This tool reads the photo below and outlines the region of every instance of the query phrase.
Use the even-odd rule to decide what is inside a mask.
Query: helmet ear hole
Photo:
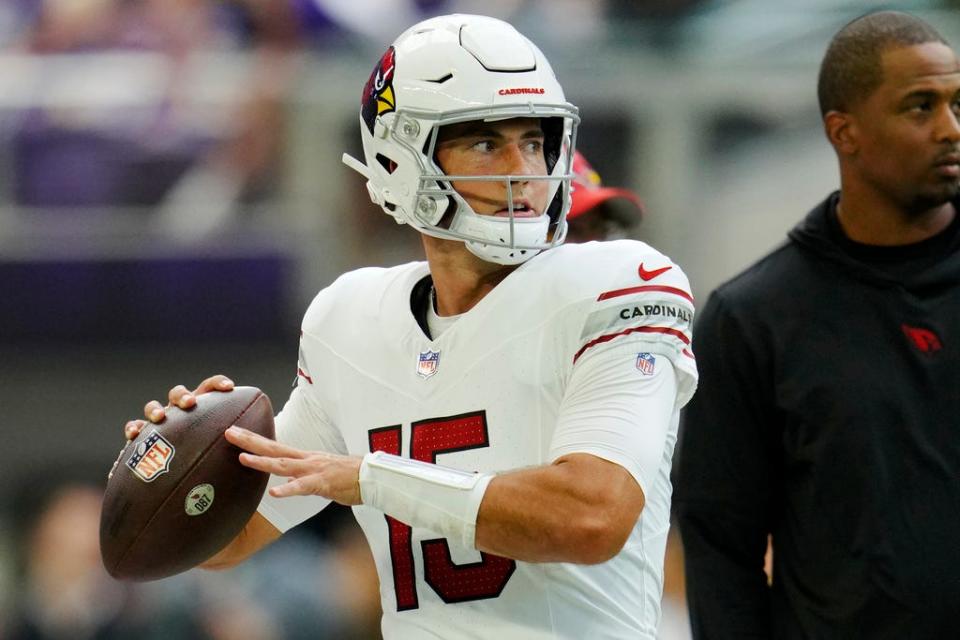
[[[375,157],[378,163],[390,174],[394,172],[398,166],[396,162],[380,153],[377,153]]]
[[[454,216],[458,209],[458,205],[453,196],[447,195],[447,205],[436,226],[447,231],[450,227]]]

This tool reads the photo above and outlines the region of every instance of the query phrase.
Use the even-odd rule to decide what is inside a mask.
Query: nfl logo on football
[[[417,374],[424,378],[428,378],[432,376],[437,372],[439,363],[440,352],[435,352],[427,350],[429,351],[420,353],[417,365]]]
[[[650,352],[643,352],[638,354],[636,362],[636,367],[643,375],[648,376],[653,375],[655,370],[655,358]]]
[[[175,447],[154,429],[144,441],[137,446],[132,456],[126,461],[126,465],[130,468],[137,477],[146,482],[151,482],[161,475],[169,470],[170,463],[175,455]]]

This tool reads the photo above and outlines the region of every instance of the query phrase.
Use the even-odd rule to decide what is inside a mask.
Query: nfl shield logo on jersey
[[[424,378],[429,378],[437,372],[439,363],[440,352],[427,351],[419,353],[419,356],[417,366],[417,374]]]
[[[169,470],[170,464],[175,454],[175,447],[157,431],[153,430],[144,441],[137,446],[132,456],[126,461],[126,465],[130,468],[137,477],[146,482],[151,482],[161,475]]]
[[[655,370],[655,357],[650,352],[643,352],[638,354],[636,362],[636,367],[643,375],[648,376],[653,375]]]

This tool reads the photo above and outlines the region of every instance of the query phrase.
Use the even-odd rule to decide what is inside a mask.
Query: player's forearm
[[[262,548],[280,537],[281,532],[262,516],[259,512],[255,512],[243,529],[241,533],[216,554],[198,567],[209,570],[221,570],[228,569],[239,564]]]
[[[562,458],[552,465],[503,474],[491,481],[483,498],[477,519],[476,544],[478,549],[499,555],[529,562],[570,562],[590,564],[604,562],[618,553],[627,539],[643,506],[643,494],[636,482],[622,467],[587,454],[578,454]]]
[[[643,492],[632,476],[623,467],[589,454],[570,454],[550,465],[493,476],[473,473],[377,452],[365,456],[360,466],[359,479],[362,502],[414,527],[428,529],[461,545],[528,562],[555,562],[600,563],[618,553],[632,531],[644,503]]]

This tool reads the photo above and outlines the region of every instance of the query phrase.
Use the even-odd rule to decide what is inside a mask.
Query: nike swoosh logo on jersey
[[[639,276],[642,280],[647,281],[651,280],[671,269],[673,265],[669,265],[658,269],[648,271],[644,269],[643,263],[639,264],[638,272]]]

